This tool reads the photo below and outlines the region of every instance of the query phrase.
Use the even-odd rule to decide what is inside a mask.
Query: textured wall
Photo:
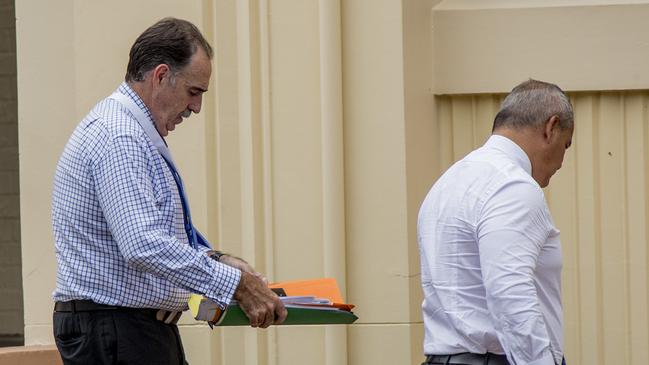
[[[245,258],[272,280],[324,277],[336,277],[346,298],[358,305],[359,324],[352,326],[309,326],[272,328],[262,331],[243,327],[212,330],[184,315],[180,326],[190,363],[266,365],[308,363],[323,365],[421,362],[420,293],[414,219],[421,199],[434,173],[432,147],[433,97],[430,92],[431,56],[428,14],[434,1],[241,0],[197,1],[115,1],[110,3],[69,0],[55,3],[18,2],[18,69],[21,127],[21,198],[23,222],[26,343],[51,343],[51,298],[55,268],[49,214],[52,175],[60,152],[77,122],[98,99],[110,93],[122,77],[129,46],[144,26],[169,13],[194,21],[215,46],[214,77],[201,114],[193,118],[167,139],[186,183],[194,221],[217,247]],[[112,26],[117,17],[123,26]]]
[[[18,156],[18,129],[17,106],[16,73],[16,57],[14,0],[0,0],[0,131],[0,198],[0,335],[17,334],[23,334],[22,284],[21,275],[20,222]]]
[[[502,95],[491,94],[435,97],[436,58],[448,51],[443,45],[454,43],[455,31],[436,34],[435,21],[445,14],[430,15],[437,1],[345,0],[196,0],[188,1],[164,0],[95,2],[68,0],[56,2],[17,2],[21,191],[26,337],[28,344],[51,343],[51,298],[55,268],[49,214],[51,182],[57,158],[76,123],[98,99],[111,93],[122,78],[129,46],[145,25],[170,14],[196,22],[216,48],[213,79],[202,110],[168,139],[187,186],[195,222],[218,247],[243,257],[274,280],[335,276],[348,299],[358,305],[359,322],[352,326],[306,326],[273,328],[261,331],[243,327],[212,330],[184,316],[180,328],[191,364],[293,365],[306,361],[319,365],[416,364],[422,360],[421,296],[416,238],[416,214],[426,191],[439,172],[485,140]],[[564,279],[567,354],[572,364],[648,364],[646,240],[647,102],[644,92],[573,94],[578,116],[575,144],[546,194],[564,239],[565,264]],[[534,64],[511,64],[502,55],[512,50],[466,47],[461,37],[455,46],[473,51],[469,59],[480,60],[485,51],[502,60],[504,71],[515,67],[536,68]],[[634,68],[610,67],[630,79]],[[491,70],[495,79],[520,77]],[[468,19],[443,25],[476,25]],[[484,90],[503,91],[495,83]],[[456,75],[469,75],[459,66]],[[596,13],[609,7],[592,7]],[[623,24],[626,18],[609,18]]]
[[[575,91],[606,90],[636,90],[649,88],[649,74],[645,72],[649,49],[645,43],[649,25],[646,20],[649,15],[649,3],[645,0],[463,0],[444,0],[434,9],[432,20],[435,48],[440,51],[434,54],[434,92],[440,94],[459,94],[505,92],[510,90],[511,85],[529,77],[560,81],[564,88]]]
[[[562,169],[555,175],[545,193],[556,224],[561,231],[564,256],[563,291],[566,355],[571,364],[649,364],[649,343],[648,298],[649,294],[648,269],[649,257],[647,247],[649,220],[649,124],[649,91],[569,93],[575,109],[575,131],[572,147],[568,150]],[[490,133],[494,116],[503,95],[438,96],[438,118],[441,143],[439,153],[444,168],[484,142]]]

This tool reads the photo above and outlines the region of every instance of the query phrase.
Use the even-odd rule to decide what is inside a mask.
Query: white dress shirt
[[[563,355],[561,290],[560,283],[562,260],[559,232],[553,224],[542,189],[531,176],[531,163],[525,152],[514,142],[503,136],[493,135],[484,145],[456,163],[443,174],[430,190],[421,207],[418,220],[418,237],[421,260],[421,271],[424,300],[422,306],[425,331],[424,353],[445,355],[465,352],[505,354],[512,365],[560,365]]]

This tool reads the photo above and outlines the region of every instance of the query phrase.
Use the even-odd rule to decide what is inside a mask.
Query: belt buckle
[[[162,309],[161,309],[156,312],[156,319],[166,324],[176,324],[181,316],[182,312],[180,311],[169,311]]]

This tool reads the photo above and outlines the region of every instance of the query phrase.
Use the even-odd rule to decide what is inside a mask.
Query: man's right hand
[[[239,284],[234,294],[234,299],[236,299],[242,309],[249,319],[252,327],[266,328],[272,324],[280,324],[286,319],[287,311],[279,298],[274,292],[269,289],[264,281],[259,277],[242,270]]]

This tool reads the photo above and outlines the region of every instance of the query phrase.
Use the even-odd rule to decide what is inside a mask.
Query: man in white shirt
[[[542,189],[548,185],[551,177],[561,167],[566,149],[571,145],[574,123],[572,106],[563,91],[555,85],[534,80],[528,80],[515,87],[504,101],[494,121],[492,135],[485,144],[451,166],[431,188],[420,209],[418,221],[418,232],[424,300],[422,305],[425,334],[424,344],[425,364],[554,365],[562,363],[563,353],[561,292],[560,282],[562,259],[559,231],[555,228]]]

